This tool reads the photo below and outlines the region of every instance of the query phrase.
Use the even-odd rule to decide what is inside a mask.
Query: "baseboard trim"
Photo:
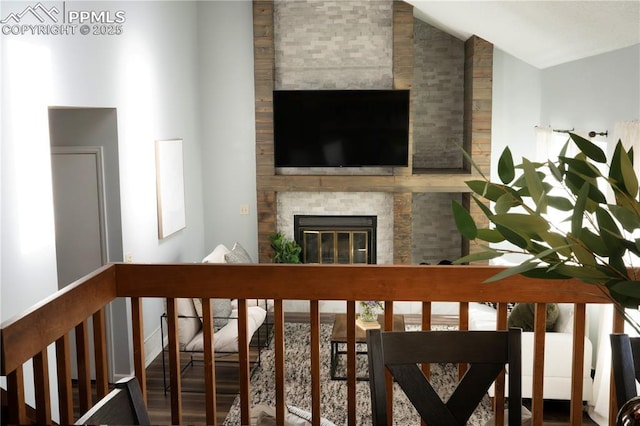
[[[145,359],[145,366],[147,367],[161,354],[162,348],[162,335],[161,337],[162,330],[160,326],[144,341]]]

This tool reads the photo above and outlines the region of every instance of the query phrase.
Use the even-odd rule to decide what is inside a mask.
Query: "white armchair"
[[[560,313],[553,332],[547,332],[545,336],[545,346],[543,399],[571,400],[571,381],[573,346],[573,304],[559,304]],[[522,398],[532,398],[533,368],[533,354],[534,332],[522,332]],[[469,309],[469,329],[474,330],[496,330],[496,323],[497,311],[492,307],[478,303],[471,303]],[[592,401],[593,383],[591,376],[592,356],[592,342],[585,336],[583,383],[583,401]],[[494,395],[491,389],[490,396]]]

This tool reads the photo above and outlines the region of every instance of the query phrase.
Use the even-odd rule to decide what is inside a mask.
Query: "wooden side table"
[[[336,314],[334,320],[330,343],[331,343],[330,376],[332,380],[346,380],[346,376],[341,376],[336,373],[339,357],[347,354],[346,348],[342,350],[341,345],[346,345],[347,341],[347,314]],[[393,316],[393,331],[405,331],[404,315],[397,314]],[[355,338],[356,344],[362,344],[366,345],[366,331],[356,325],[356,334]],[[378,321],[381,325],[381,329],[384,330],[384,314],[378,315]],[[366,350],[356,350],[356,356],[368,354]],[[356,380],[368,380],[368,376],[358,376]]]

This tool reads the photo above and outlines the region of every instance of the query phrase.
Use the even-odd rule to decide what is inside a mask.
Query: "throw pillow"
[[[312,424],[312,414],[307,411],[291,405],[287,405],[288,412],[286,416],[286,422],[288,426],[292,426],[299,425],[304,426]],[[321,417],[320,422],[320,426],[335,426],[335,424],[326,419]]]
[[[224,257],[227,263],[253,263],[252,259],[248,253],[240,244],[236,242],[230,252],[224,255]]]
[[[494,302],[482,302],[482,304],[484,304],[493,308],[493,309],[497,309],[497,306],[498,304]],[[514,307],[517,304],[509,302],[507,304],[507,312],[511,312]]]
[[[275,417],[263,411],[262,411],[258,414],[255,425],[258,426],[275,426],[277,425]]]
[[[214,329],[217,330],[223,327],[228,323],[232,310],[231,299],[211,299],[211,304],[212,314],[214,322]],[[193,301],[194,305],[197,315],[201,318],[203,317],[202,302],[200,298],[194,298]]]
[[[512,310],[508,318],[508,327],[522,328],[523,331],[534,331],[535,303],[518,303]],[[559,309],[557,304],[553,303],[548,303],[546,306],[546,316],[545,325],[546,331],[553,331],[554,327],[559,315]]]
[[[225,263],[225,255],[231,251],[223,244],[219,244],[213,251],[202,260],[203,263]]]

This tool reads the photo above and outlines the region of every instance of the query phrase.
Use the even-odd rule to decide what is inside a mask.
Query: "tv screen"
[[[408,90],[282,90],[273,92],[275,167],[347,167],[370,166],[408,166],[408,147],[410,96]]]

